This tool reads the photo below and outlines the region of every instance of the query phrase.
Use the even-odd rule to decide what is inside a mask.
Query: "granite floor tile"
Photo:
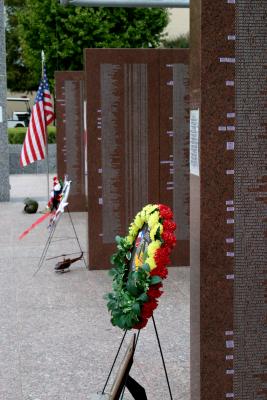
[[[20,242],[18,235],[41,215],[23,215],[23,202],[15,200],[23,197],[23,186],[29,177],[17,178],[12,182],[12,203],[0,203],[0,218],[2,229],[0,236],[0,400],[90,400],[92,394],[102,389],[123,334],[121,330],[112,326],[103,295],[111,290],[111,279],[106,271],[87,271],[81,262],[72,265],[68,274],[56,274],[53,269],[57,260],[47,260],[37,274],[33,277],[48,234],[45,223],[39,226]],[[155,313],[155,318],[171,386],[174,400],[189,400],[189,268],[170,268],[169,277],[164,283],[164,294]],[[164,400],[169,398],[161,359],[152,322],[141,332],[131,373],[147,389],[148,400]],[[54,245],[49,248],[48,257],[77,250],[77,243],[72,240],[61,240],[63,231],[66,238],[72,235],[67,214],[60,221]],[[74,213],[73,218],[83,250],[87,251],[87,222],[85,213]],[[108,386],[110,388],[119,364],[133,332],[129,332]],[[132,399],[126,390],[124,400]],[[15,186],[19,180],[19,186],[16,194]],[[44,202],[39,205],[44,208]]]

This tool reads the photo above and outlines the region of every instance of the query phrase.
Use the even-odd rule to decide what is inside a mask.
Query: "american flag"
[[[54,119],[53,105],[52,104],[51,95],[49,89],[48,80],[46,74],[46,70],[44,65],[43,76],[39,85],[31,115],[29,125],[25,137],[23,145],[20,159],[20,163],[22,167],[34,162],[34,161],[41,160],[45,158],[47,137],[46,130],[46,126],[50,124]]]

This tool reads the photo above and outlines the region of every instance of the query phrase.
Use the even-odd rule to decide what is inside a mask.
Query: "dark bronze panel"
[[[176,200],[181,206],[182,224],[177,253],[173,260],[175,265],[185,265],[188,261],[188,211],[185,197],[176,199],[178,191],[173,191],[170,200],[166,181],[160,198],[160,160],[166,161],[164,141],[159,132],[163,129],[166,137],[169,123],[160,118],[164,111],[175,118],[175,123],[183,123],[182,135],[186,135],[188,116],[181,108],[187,105],[187,51],[167,51],[165,60],[164,50],[144,49],[86,49],[86,87],[88,95],[88,163],[89,211],[89,268],[110,268],[109,259],[115,248],[114,239],[116,234],[125,235],[129,224],[136,213],[147,203],[157,203],[161,201],[174,207]],[[181,140],[182,147],[176,155],[174,150],[177,138],[175,137],[165,146],[169,146],[168,156],[173,155],[178,164],[183,170],[182,174],[174,174],[174,187],[179,181],[188,194],[188,183],[185,171],[187,167],[186,150],[186,137]],[[171,88],[167,88],[169,95],[164,96],[164,90],[161,90],[161,56],[163,62],[174,62],[171,71]],[[174,90],[182,93],[178,102],[174,94]],[[163,173],[162,179],[168,179]],[[175,97],[175,110],[173,105]],[[95,95],[90,97],[90,92]],[[165,100],[169,105],[164,105]]]
[[[86,164],[86,138],[84,126],[84,73],[80,71],[73,72],[55,72],[56,86],[56,104],[57,126],[57,166],[58,176],[63,178],[66,173],[72,181],[69,203],[70,211],[83,211],[87,210],[86,189],[87,182],[85,174]]]
[[[127,228],[134,216],[145,204],[157,202],[159,197],[158,179],[159,175],[159,145],[158,128],[159,120],[152,115],[159,107],[159,89],[157,61],[157,53],[153,51],[149,52],[145,50],[131,50],[87,49],[85,53],[88,102],[88,145],[89,231],[89,265],[90,269],[110,268],[109,258],[115,249],[114,239],[116,234],[125,235]]]

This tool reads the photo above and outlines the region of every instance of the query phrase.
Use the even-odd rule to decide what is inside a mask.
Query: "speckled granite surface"
[[[46,176],[25,175],[11,179],[11,203],[0,203],[0,305],[0,400],[91,400],[91,394],[102,389],[122,336],[122,331],[111,326],[103,295],[110,290],[111,284],[107,271],[87,271],[81,263],[74,264],[68,274],[56,274],[53,269],[55,260],[47,261],[36,276],[32,277],[35,270],[47,236],[46,223],[40,225],[22,241],[18,241],[19,234],[38,218],[38,214],[28,215],[22,213],[23,186],[34,198],[45,199]],[[189,400],[189,269],[182,267],[170,269],[169,279],[165,283],[165,293],[162,297],[155,317],[164,354],[174,400]],[[131,375],[146,388],[149,400],[167,400],[169,396],[152,323],[141,332]],[[49,249],[48,257],[78,250],[74,240],[60,241],[63,236],[73,236],[67,216],[66,215],[60,222],[55,235],[57,240]],[[85,213],[74,213],[73,218],[83,249],[87,250],[86,237],[87,219]],[[131,399],[130,395],[125,393],[124,399]],[[40,201],[40,207],[44,208],[45,202]],[[130,332],[126,340],[130,340]]]
[[[9,201],[9,167],[8,162],[9,158],[8,151],[8,141],[6,119],[5,115],[6,115],[6,54],[5,27],[4,20],[5,22],[4,6],[4,2],[0,0],[0,201]]]
[[[36,173],[41,174],[45,174],[47,171],[47,159],[35,162],[27,166],[22,168],[20,165],[20,157],[22,146],[21,144],[9,144],[8,148],[9,152],[9,168],[10,174],[32,174]],[[49,144],[48,150],[49,156],[49,169],[50,173],[55,173],[57,167],[56,150],[56,144]]]

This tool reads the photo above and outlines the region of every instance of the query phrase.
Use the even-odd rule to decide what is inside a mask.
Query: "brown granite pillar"
[[[233,248],[226,241],[234,236],[232,204],[228,208],[228,202],[233,201],[234,179],[233,173],[234,165],[234,152],[227,148],[227,143],[233,142],[234,128],[234,89],[225,82],[234,80],[234,42],[227,39],[229,35],[234,32],[234,5],[229,1],[216,1],[199,0],[191,2],[191,34],[192,40],[191,57],[191,112],[199,109],[199,138],[198,142],[199,172],[190,175],[191,199],[191,328],[191,400],[225,399],[227,393],[233,393],[232,361],[225,358],[233,353],[226,346],[226,342],[232,340],[233,322]],[[231,118],[227,117],[231,112]]]
[[[190,346],[191,400],[200,400],[200,179],[199,174],[190,174],[190,325],[191,335]],[[201,12],[201,0],[191,0],[190,5],[190,56],[189,71],[190,93],[190,115],[194,109],[197,113],[200,109],[200,64],[201,60],[200,55]],[[197,146],[198,153],[200,148],[198,139]],[[191,131],[190,133],[190,142],[191,140]],[[190,155],[191,153],[191,144],[190,146]]]
[[[266,179],[266,96],[266,73],[264,57],[266,53],[266,26],[263,22],[267,4],[263,1],[207,0],[191,0],[191,110],[200,109],[199,153],[192,155],[199,158],[199,173],[190,174],[191,216],[190,234],[191,278],[191,400],[233,399],[246,400],[266,398],[266,265],[267,257],[266,234]],[[191,140],[196,141],[196,130],[192,124]]]

